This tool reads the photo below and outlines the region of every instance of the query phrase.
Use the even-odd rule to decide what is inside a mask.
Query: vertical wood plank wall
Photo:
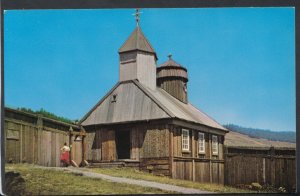
[[[149,171],[149,168],[151,168],[151,172],[156,173],[162,173],[165,175],[170,175],[169,168],[169,133],[167,125],[150,125],[136,125],[127,127],[126,129],[117,127],[108,129],[106,128],[98,128],[95,132],[87,130],[86,143],[86,157],[88,161],[96,163],[96,162],[115,161],[117,160],[117,156],[115,138],[115,131],[130,130],[130,159],[133,160],[140,161],[141,169]]]
[[[71,139],[72,139],[72,149],[71,154],[72,152],[72,160],[76,162],[78,166],[82,161],[83,148],[82,141],[82,136],[73,135]]]
[[[224,161],[223,150],[224,136],[218,136],[219,141],[218,148],[219,150],[218,155],[212,155],[211,148],[211,134],[205,132],[205,154],[199,153],[198,148],[198,131],[194,130],[189,131],[190,135],[190,139],[189,143],[190,147],[190,151],[186,152],[182,152],[182,144],[181,127],[173,127],[173,143],[174,161],[172,165],[172,177],[174,178],[194,181],[201,182],[224,184]]]
[[[225,154],[225,184],[229,185],[246,184],[250,184],[253,182],[257,182],[263,185],[272,185],[276,187],[284,187],[290,191],[295,188],[296,178],[295,173],[296,170],[295,155],[285,155],[287,154],[276,155],[268,153],[260,154],[262,153],[254,150],[251,154],[249,153],[243,153],[243,150],[240,150],[241,153],[229,153],[231,152]]]
[[[116,151],[115,135],[115,131],[113,130],[105,130],[105,133],[102,133],[102,160],[109,161],[117,160],[115,159],[117,158]]]
[[[5,130],[5,150],[6,156],[5,158],[6,162],[20,163],[24,162],[46,166],[60,166],[60,157],[61,153],[60,149],[66,141],[69,146],[69,138],[68,131],[69,127],[64,125],[64,130],[63,127],[60,123],[50,122],[43,122],[44,120],[40,117],[36,117],[32,115],[23,114],[23,113],[16,111],[16,113],[10,111],[6,111],[5,115],[5,122],[4,126]],[[76,156],[81,153],[81,143],[79,144],[75,144],[74,149],[72,147],[72,153],[79,163],[80,160]]]
[[[185,103],[187,103],[187,93],[184,86],[185,81],[178,79],[177,80],[171,79],[158,79],[158,83],[159,87],[165,90],[170,94],[181,101]]]

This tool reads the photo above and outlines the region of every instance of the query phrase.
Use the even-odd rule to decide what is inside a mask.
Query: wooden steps
[[[128,167],[139,168],[140,163],[139,161],[127,160],[123,160],[125,161],[120,161],[104,162],[90,162],[89,166],[87,167],[92,168],[105,168],[120,167],[118,168],[124,167]]]

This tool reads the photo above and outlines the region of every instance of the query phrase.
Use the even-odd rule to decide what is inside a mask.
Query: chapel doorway
[[[116,131],[115,135],[116,139],[117,155],[118,159],[130,159],[130,131],[128,130],[124,131]]]

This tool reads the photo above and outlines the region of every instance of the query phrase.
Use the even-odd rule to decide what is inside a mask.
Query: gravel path
[[[42,167],[45,169],[49,168],[59,170],[65,170],[70,171],[74,173],[83,174],[81,175],[93,178],[98,178],[111,181],[114,182],[131,184],[140,186],[149,187],[155,188],[168,191],[172,191],[185,194],[208,194],[213,192],[202,191],[198,189],[188,188],[172,185],[154,182],[151,181],[139,180],[132,179],[119,177],[115,177],[103,174],[88,171],[85,169],[78,168],[72,167],[61,168],[57,167]]]

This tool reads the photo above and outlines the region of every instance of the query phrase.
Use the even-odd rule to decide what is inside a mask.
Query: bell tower
[[[169,60],[164,63],[157,68],[157,86],[163,89],[173,96],[179,100],[184,103],[188,103],[187,88],[188,77],[187,73],[187,69],[173,60],[171,55],[169,55]]]
[[[157,58],[156,53],[149,42],[146,38],[141,29],[139,23],[139,17],[140,13],[138,8],[135,13],[136,21],[136,27],[129,37],[121,47],[118,52],[119,52],[120,61],[119,68],[119,81],[124,81],[137,79],[141,83],[145,86],[152,89],[156,89],[156,64]]]

